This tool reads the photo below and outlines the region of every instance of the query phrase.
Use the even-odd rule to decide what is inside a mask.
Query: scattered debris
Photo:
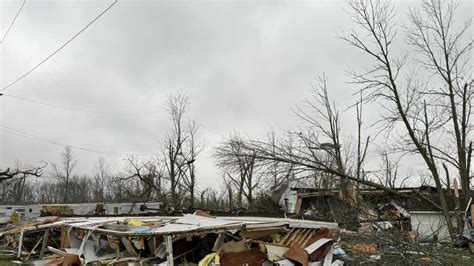
[[[361,244],[357,243],[359,244],[347,244],[347,248],[354,251],[362,253],[373,253],[377,252],[377,247],[373,244]]]
[[[444,217],[438,206],[440,206],[438,192],[435,187],[425,186],[406,188],[395,188],[396,194],[391,194],[379,189],[360,189],[357,193],[360,197],[350,196],[342,199],[340,189],[324,189],[305,187],[300,187],[296,184],[290,184],[281,196],[282,200],[289,197],[293,203],[287,211],[290,217],[303,217],[307,219],[313,219],[337,222],[340,227],[351,231],[356,231],[360,233],[370,233],[374,231],[393,230],[401,231],[421,242],[431,242],[435,240],[446,241],[450,238]],[[446,194],[449,210],[458,210],[455,204],[456,200],[455,194],[447,190]],[[464,224],[472,222],[474,209],[468,204],[466,210],[460,210],[459,213],[465,212]],[[460,194],[458,200],[466,202],[470,199],[464,199],[464,195]],[[470,193],[474,195],[474,190]]]
[[[407,210],[392,200],[385,203],[381,203],[375,208],[363,207],[367,211],[358,217],[359,231],[350,230],[342,223],[284,218],[250,217],[216,217],[202,210],[180,216],[154,216],[132,217],[102,216],[103,205],[97,204],[98,217],[41,217],[25,221],[10,222],[0,232],[0,258],[44,265],[86,265],[92,263],[96,265],[119,265],[131,263],[162,265],[196,265],[203,266],[226,265],[306,265],[342,265],[346,262],[351,264],[363,261],[382,263],[389,256],[407,258],[419,263],[439,263],[443,258],[421,250],[418,241],[418,234],[407,223],[412,216]],[[470,205],[464,213],[464,231],[456,243],[459,250],[473,248],[472,209]],[[329,210],[337,216],[336,205],[335,201],[328,200]],[[433,242],[424,244],[434,251],[441,244]],[[405,241],[402,249],[396,241]],[[463,262],[471,259],[460,255]],[[364,240],[363,236],[371,236],[375,238]],[[378,242],[385,236],[387,242]],[[374,213],[378,219],[370,219]],[[48,208],[52,213],[56,208]]]
[[[339,237],[337,224],[333,223],[283,218],[240,217],[214,217],[203,211],[198,211],[193,214],[185,214],[179,217],[61,217],[50,217],[38,218],[19,225],[13,225],[0,233],[0,243],[5,251],[4,254],[25,262],[39,261],[43,264],[58,265],[65,263],[69,265],[85,265],[91,263],[99,265],[114,265],[127,262],[150,263],[158,265],[176,265],[180,264],[193,265],[243,265],[293,265],[297,262],[307,265],[317,265],[325,261],[332,263],[333,249],[341,253],[341,248],[333,248]]]

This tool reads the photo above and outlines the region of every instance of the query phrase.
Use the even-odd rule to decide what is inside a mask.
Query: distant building
[[[154,212],[157,210],[161,210],[163,206],[162,203],[156,202],[152,202],[144,204],[142,203],[133,203],[130,202],[126,203],[91,203],[69,204],[47,204],[13,205],[0,205],[0,224],[11,222],[11,215],[15,212],[19,215],[20,221],[23,221],[42,216],[66,216],[111,215],[134,215],[147,214],[150,212]],[[150,211],[151,208],[154,211]]]

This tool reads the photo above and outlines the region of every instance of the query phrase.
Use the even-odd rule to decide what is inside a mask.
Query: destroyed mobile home
[[[42,217],[21,225],[5,228],[0,234],[1,243],[5,254],[10,254],[12,259],[23,261],[35,261],[41,264],[53,263],[60,264],[64,262],[73,263],[102,265],[111,265],[123,262],[137,262],[145,264],[166,265],[241,265],[294,265],[298,263],[305,265],[338,265],[342,263],[332,254],[343,254],[342,249],[336,245],[340,236],[336,223],[281,218],[243,217],[214,217],[198,210],[195,214],[185,214],[179,217],[62,217]]]
[[[440,205],[436,188],[427,186],[412,188],[403,188],[395,189],[398,195],[390,194],[382,190],[368,189],[355,190],[353,198],[348,200],[341,199],[340,190],[324,190],[296,187],[289,188],[281,197],[285,200],[287,212],[299,217],[338,223],[339,227],[361,232],[372,230],[396,229],[396,230],[409,233],[422,242],[438,240],[439,241],[449,241],[449,235],[444,217],[439,209],[433,205]],[[449,208],[454,221],[455,200],[454,193],[446,192],[446,196],[450,204]],[[466,225],[471,222],[470,203],[467,208],[459,211],[466,217]],[[465,201],[461,194],[460,200]]]

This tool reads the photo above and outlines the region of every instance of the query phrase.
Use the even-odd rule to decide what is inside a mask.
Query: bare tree
[[[34,167],[22,167],[18,161],[14,169],[8,168],[4,170],[0,170],[0,187],[2,191],[1,202],[14,202],[18,203],[23,201],[22,200],[25,195],[25,191],[28,190],[27,179],[29,177],[42,177],[44,168],[48,165],[44,161],[42,166]]]
[[[409,18],[411,23],[407,29],[408,35],[408,43],[417,51],[420,56],[417,61],[423,68],[436,77],[436,84],[424,93],[435,97],[436,101],[428,103],[448,115],[444,119],[451,120],[451,126],[447,126],[446,131],[452,136],[448,144],[454,144],[454,149],[456,156],[451,156],[450,152],[442,147],[433,147],[439,154],[440,159],[453,165],[458,171],[461,182],[461,186],[466,200],[470,197],[470,161],[472,157],[472,142],[469,138],[472,128],[470,121],[472,110],[474,92],[472,88],[472,35],[470,31],[472,27],[472,18],[468,19],[465,23],[456,29],[455,21],[456,17],[455,12],[458,6],[455,1],[427,0],[422,2],[421,9],[412,9],[409,13]]]
[[[165,150],[165,159],[168,175],[170,182],[170,202],[172,207],[177,207],[177,197],[176,190],[179,184],[182,172],[181,167],[182,168],[180,155],[182,154],[182,148],[185,138],[183,131],[184,116],[189,107],[189,102],[187,97],[180,95],[169,97],[167,105],[168,111],[171,117],[172,125],[172,129],[165,142],[166,147]]]
[[[26,176],[34,176],[39,177],[43,175],[43,171],[44,169],[47,165],[45,162],[43,166],[35,167],[30,167],[22,169],[17,165],[18,166],[14,168],[16,169],[7,168],[4,170],[0,170],[0,183],[4,181],[14,179],[20,177],[22,178]]]
[[[279,175],[279,169],[278,165],[279,163],[275,161],[271,164],[269,164],[269,166],[266,172],[271,176],[272,187],[276,188],[281,182],[285,182],[287,180],[280,180]],[[274,152],[276,151],[277,139],[277,135],[276,133],[273,129],[268,135],[268,140],[271,145],[273,153]]]
[[[321,155],[316,152],[316,150],[322,150],[330,154],[336,164],[336,168],[340,175],[342,185],[346,181],[345,176],[345,168],[341,151],[340,130],[340,120],[339,113],[334,103],[330,101],[328,94],[327,79],[324,74],[317,79],[317,83],[312,85],[312,93],[310,98],[304,98],[304,106],[298,106],[293,109],[293,113],[298,117],[307,123],[311,130],[305,136],[304,132],[299,132],[299,138],[310,152],[313,157],[317,157]]]
[[[64,203],[69,203],[69,180],[72,176],[72,172],[77,164],[77,161],[74,156],[71,146],[66,146],[61,154],[60,153],[61,163],[59,166],[54,163],[51,164],[56,177],[62,181],[64,185],[64,192],[63,197]]]
[[[372,67],[361,73],[351,72],[354,83],[362,87],[361,92],[365,101],[378,100],[383,103],[385,113],[382,118],[383,128],[389,130],[395,127],[396,123],[401,122],[406,131],[405,141],[399,149],[419,154],[428,168],[437,188],[442,210],[446,220],[450,234],[454,237],[454,231],[449,214],[439,169],[440,160],[449,162],[458,167],[460,174],[465,176],[469,159],[466,155],[472,152],[465,144],[466,137],[459,128],[459,120],[468,135],[470,109],[472,93],[471,89],[472,81],[465,57],[470,52],[472,40],[460,45],[460,43],[468,25],[457,34],[451,35],[449,31],[453,17],[455,6],[450,4],[444,9],[441,0],[423,1],[422,12],[413,9],[410,14],[411,24],[408,28],[408,42],[428,57],[423,60],[414,61],[428,71],[428,75],[440,75],[445,84],[436,83],[432,84],[421,79],[422,75],[419,71],[410,71],[405,80],[400,78],[408,59],[407,55],[400,58],[395,57],[392,47],[396,39],[396,30],[393,21],[394,9],[390,2],[371,0],[350,1],[354,21],[362,30],[362,35],[354,31],[343,39],[369,56],[375,62]],[[454,158],[432,139],[444,136],[449,143],[446,126],[448,120],[453,120],[455,138],[458,152],[458,159]],[[435,87],[442,86],[442,92],[430,89],[431,86]],[[437,58],[440,49],[444,61],[440,62]],[[449,103],[443,108],[443,100],[447,98]],[[453,100],[455,94],[460,96],[460,101]],[[464,184],[466,194],[469,189],[468,183]],[[457,116],[457,107],[463,115]],[[440,48],[436,53],[433,48]],[[456,78],[452,75],[456,71]],[[459,92],[455,92],[455,85]]]
[[[155,199],[162,201],[165,199],[162,186],[162,181],[164,177],[164,173],[162,169],[152,162],[148,161],[141,162],[132,157],[127,159],[127,175],[120,179],[124,181],[131,180],[136,180],[137,182],[135,187],[132,191],[130,188],[125,188],[129,197],[133,199],[137,202],[146,202]]]
[[[207,188],[202,196],[202,199],[204,199],[204,205],[203,205],[206,209],[219,210],[222,208],[223,204],[224,191],[213,188]]]
[[[276,161],[270,163],[264,164],[260,168],[261,173],[262,177],[262,183],[266,185],[268,184],[270,188],[274,189],[278,188],[281,184],[288,184],[295,179],[293,168],[293,165],[286,165]],[[271,130],[268,134],[268,142],[270,145],[272,153],[276,153],[277,147],[279,142],[279,138],[291,136],[292,135],[287,135],[279,136],[275,130]],[[289,145],[288,147],[291,153],[291,148],[292,138],[286,140]]]
[[[234,188],[231,180],[225,175],[223,177],[225,190],[226,192],[228,204],[228,206],[231,211],[235,209],[234,200]]]
[[[203,147],[196,141],[196,135],[199,127],[195,121],[189,121],[187,128],[187,139],[183,148],[183,157],[186,162],[184,166],[185,167],[182,179],[184,188],[189,192],[190,200],[189,198],[191,208],[194,208],[195,201],[196,179],[195,164],[196,158],[201,151]]]
[[[374,175],[379,180],[380,184],[382,184],[387,187],[394,188],[403,187],[405,183],[410,177],[408,174],[406,177],[400,178],[399,172],[399,164],[401,157],[396,160],[391,159],[387,152],[382,152],[381,157],[382,157],[382,161],[379,172]]]
[[[261,180],[259,175],[256,172],[257,165],[256,164],[256,152],[251,152],[247,153],[244,151],[245,143],[244,145],[245,140],[236,133],[230,136],[228,140],[225,141],[215,148],[214,157],[216,159],[217,165],[226,175],[229,181],[230,181],[237,187],[237,203],[239,208],[243,207],[243,197],[246,198],[249,208],[253,208],[254,191],[259,185]]]
[[[185,195],[189,194],[190,207],[194,207],[195,202],[196,184],[196,172],[195,161],[202,148],[197,139],[197,134],[199,127],[195,121],[189,119],[187,115],[189,108],[189,101],[187,97],[183,95],[174,95],[169,98],[166,106],[172,122],[172,127],[164,141],[161,151],[155,159],[140,161],[132,157],[127,159],[127,165],[126,174],[120,178],[116,183],[126,182],[131,185],[128,187],[119,186],[120,194],[123,189],[128,198],[141,201],[157,200],[169,206],[174,211],[183,206],[186,199]],[[164,186],[169,186],[169,192]]]
[[[344,151],[342,150],[339,112],[329,98],[326,77],[322,75],[313,87],[311,97],[304,100],[302,105],[293,108],[293,113],[304,123],[298,131],[289,130],[283,138],[270,137],[268,141],[244,140],[237,135],[232,136],[225,142],[216,148],[215,156],[218,166],[224,170],[237,187],[237,195],[238,203],[241,199],[240,194],[246,193],[245,187],[249,184],[247,175],[253,172],[246,170],[255,168],[254,163],[265,174],[269,173],[273,175],[272,179],[276,182],[276,174],[297,179],[305,179],[312,178],[316,187],[328,187],[338,179],[341,190],[347,198],[358,199],[354,195],[354,191],[350,181],[360,182],[366,185],[383,189],[399,194],[394,190],[368,180],[363,179],[360,174],[367,149],[369,137],[364,145],[358,145],[357,167],[357,172],[353,175],[346,169],[351,156],[344,156]],[[362,114],[359,106],[359,114],[357,118],[361,119]],[[350,145],[346,145],[346,149],[350,149]]]
[[[172,124],[172,129],[169,133],[165,141],[164,154],[164,162],[170,184],[170,203],[173,208],[178,208],[181,202],[178,190],[187,190],[191,195],[190,197],[191,205],[194,205],[195,177],[195,164],[196,158],[201,148],[195,138],[198,128],[197,124],[186,116],[190,105],[188,97],[183,95],[173,95],[168,99],[167,108]],[[186,122],[188,126],[186,128]]]
[[[273,167],[277,165],[284,172],[291,167],[292,174],[296,179],[325,178],[325,182],[329,184],[338,180],[341,189],[346,196],[357,200],[351,182],[359,183],[366,186],[380,189],[404,197],[395,190],[364,178],[358,173],[362,171],[362,165],[366,153],[369,137],[365,144],[357,145],[360,156],[347,156],[351,147],[350,142],[345,145],[345,151],[341,142],[341,131],[338,111],[329,98],[326,78],[322,75],[313,87],[311,97],[304,100],[302,105],[296,107],[292,110],[303,123],[299,131],[291,130],[285,133],[286,137],[277,139],[276,143],[271,141],[248,140],[244,141],[231,138],[216,149],[215,157],[218,161],[218,166],[224,169],[233,165],[236,173],[239,173],[239,161],[243,158],[254,158],[260,168]],[[241,174],[241,180],[232,177],[238,185],[237,190],[239,191],[244,183]],[[356,165],[356,171],[348,171],[347,165]],[[353,162],[355,157],[357,161]]]
[[[367,136],[365,143],[365,144],[361,141],[362,136],[363,114],[363,106],[362,95],[361,93],[361,98],[359,102],[356,104],[357,126],[357,150],[356,173],[356,177],[358,180],[363,179],[365,179],[364,170],[364,163],[366,158],[367,152],[368,147],[370,142],[370,136]]]
[[[96,199],[99,201],[105,201],[105,186],[107,183],[110,176],[109,170],[110,171],[108,162],[107,162],[103,156],[100,156],[97,161],[95,165],[95,169],[96,171],[95,176],[96,182],[98,182],[99,186],[98,193],[99,197]]]

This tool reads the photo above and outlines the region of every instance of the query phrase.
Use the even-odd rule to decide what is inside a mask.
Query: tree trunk
[[[243,185],[244,185],[242,181],[240,185],[239,183],[239,189],[237,197],[237,200],[238,208],[242,208],[242,202],[243,196],[242,198],[243,192],[243,188],[244,190]]]
[[[65,188],[64,203],[68,204],[66,203],[68,203],[69,187],[69,178],[70,177],[66,176],[65,184]]]
[[[458,184],[457,179],[454,179],[453,183],[454,187],[454,193],[455,209],[455,213],[457,224],[458,233],[460,233],[462,232],[464,227],[463,224],[463,219],[461,213],[461,205],[459,197]]]
[[[195,193],[194,189],[195,191],[195,181],[194,183],[195,179],[194,174],[192,174],[191,179],[192,183],[191,181],[190,188],[190,207],[193,208],[194,208],[195,198],[194,193]]]

